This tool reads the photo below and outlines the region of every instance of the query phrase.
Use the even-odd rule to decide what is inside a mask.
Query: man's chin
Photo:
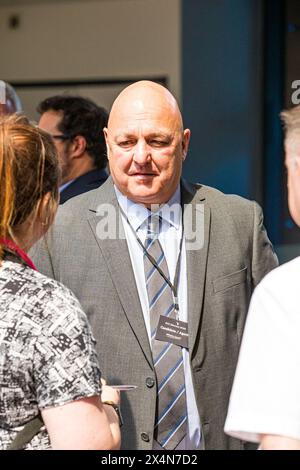
[[[165,202],[162,197],[162,194],[160,197],[157,191],[141,191],[141,187],[136,193],[135,191],[128,193],[127,196],[130,200],[136,203],[141,204],[149,208],[150,208],[151,205],[156,205],[161,204]]]

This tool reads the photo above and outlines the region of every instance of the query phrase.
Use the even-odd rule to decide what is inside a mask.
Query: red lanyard
[[[5,239],[0,237],[0,244],[4,245],[7,248],[18,256],[31,268],[35,270],[37,270],[35,266],[31,260],[23,250],[19,247],[11,240]]]

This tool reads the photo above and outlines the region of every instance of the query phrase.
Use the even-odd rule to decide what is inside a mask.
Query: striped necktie
[[[171,318],[175,318],[174,302],[171,288],[144,253],[144,261],[145,279],[148,297],[151,329],[151,340],[153,360],[157,379],[157,391],[156,414],[154,432],[154,437],[163,448],[171,450],[176,448],[187,432],[187,422],[186,399],[182,350],[180,346],[161,341],[155,339],[157,325],[160,316],[164,315]],[[145,242],[145,248],[169,280],[169,274],[166,259],[158,238],[159,228],[161,224],[161,218],[152,215],[148,217],[147,236]]]

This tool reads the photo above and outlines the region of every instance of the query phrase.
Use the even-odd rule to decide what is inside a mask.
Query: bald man
[[[134,84],[122,91],[113,105],[105,135],[111,176],[102,187],[69,201],[60,209],[53,230],[32,252],[33,259],[42,272],[64,283],[75,292],[88,316],[95,335],[102,372],[110,384],[136,385],[135,389],[122,392],[122,411],[124,418],[122,449],[241,449],[247,445],[224,434],[223,430],[228,400],[248,305],[253,287],[278,263],[262,224],[262,213],[257,204],[235,196],[227,196],[216,190],[199,184],[189,184],[181,179],[182,165],[188,151],[191,130],[183,128],[182,117],[175,99],[163,86],[143,80]]]

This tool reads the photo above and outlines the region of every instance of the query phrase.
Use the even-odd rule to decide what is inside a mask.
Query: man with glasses
[[[60,203],[62,204],[72,197],[97,188],[106,180],[107,176],[105,169],[107,163],[105,142],[103,133],[103,129],[107,124],[108,114],[104,108],[98,106],[90,100],[78,96],[58,95],[46,99],[40,103],[37,110],[41,114],[39,126],[52,135],[54,140],[61,164],[62,176],[60,191]]]

